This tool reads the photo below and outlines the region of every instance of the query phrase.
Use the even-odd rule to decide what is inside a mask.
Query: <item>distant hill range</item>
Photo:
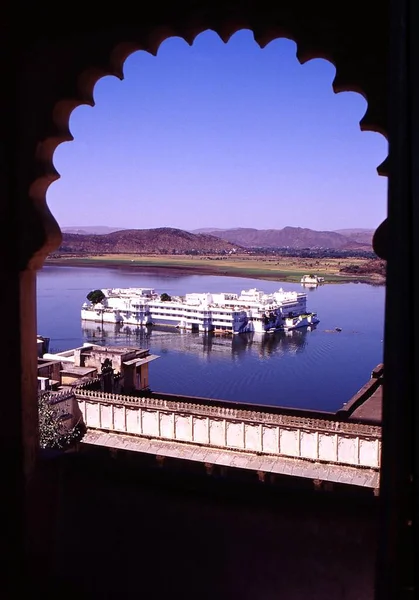
[[[343,229],[335,231],[318,231],[307,228],[289,227],[276,229],[233,228],[229,229],[213,228],[198,229],[190,232],[174,228],[140,229],[123,229],[104,226],[63,227],[63,242],[58,252],[65,253],[166,253],[183,252],[215,253],[256,248],[320,249],[348,251],[354,250],[363,251],[371,251],[373,230],[365,229]]]
[[[56,253],[89,254],[103,254],[166,253],[204,252],[209,254],[228,252],[240,249],[237,245],[214,236],[200,233],[193,233],[173,228],[158,228],[156,229],[144,229],[120,230],[104,234],[91,234],[69,233],[63,232],[63,241]]]
[[[339,229],[341,230],[336,230],[336,232],[349,238],[354,241],[359,243],[372,245],[372,242],[374,231],[373,229]]]
[[[261,247],[270,248],[286,248],[301,249],[305,248],[316,249],[357,250],[371,250],[373,230],[361,229],[347,229],[336,231],[316,231],[308,228],[286,227],[282,229],[268,229],[262,230],[250,228],[237,228],[227,229],[207,228],[194,230],[193,233],[202,233],[219,237],[234,244],[249,248]]]
[[[114,228],[106,226],[82,226],[78,227],[74,226],[75,227],[62,227],[61,229],[63,233],[69,233],[83,235],[96,235],[94,234],[102,235],[112,233],[116,231],[122,231],[127,229],[125,228]]]

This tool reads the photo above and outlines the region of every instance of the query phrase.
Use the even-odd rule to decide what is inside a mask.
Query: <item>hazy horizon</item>
[[[148,229],[171,228],[187,231],[193,231],[206,229],[211,231],[233,229],[258,229],[256,230],[273,229],[278,230],[284,228],[275,228],[271,227],[267,228],[249,227],[238,226],[226,227],[210,227],[212,226],[199,227],[192,229],[188,229],[181,227],[173,227],[165,225],[147,228],[143,227],[120,227],[121,230],[142,229]],[[119,229],[119,226],[99,225],[93,225],[61,225],[61,229],[91,229],[95,228],[100,229]],[[358,231],[369,231],[374,230],[374,228],[368,227],[357,227],[345,227],[334,230],[326,229],[313,231],[336,231],[343,230]],[[300,226],[291,226],[297,228]]]
[[[112,228],[141,229],[168,227],[189,230],[209,228],[208,222],[222,222],[217,228],[281,229],[286,226],[301,227],[322,231],[342,229],[375,229],[386,216],[386,179],[378,176],[375,170],[387,155],[387,142],[380,134],[359,131],[359,122],[368,106],[364,98],[354,93],[334,94],[331,88],[336,69],[325,60],[314,60],[302,66],[295,57],[296,44],[286,39],[275,40],[262,50],[254,42],[251,31],[238,31],[226,45],[212,31],[199,35],[191,48],[180,38],[170,38],[162,44],[156,58],[144,52],[135,52],[124,64],[125,81],[110,77],[102,78],[94,88],[96,107],[80,106],[72,113],[69,125],[75,141],[60,145],[54,155],[54,165],[62,177],[48,189],[47,201],[61,227],[98,227],[98,220],[112,223]],[[85,225],[70,225],[76,221]]]

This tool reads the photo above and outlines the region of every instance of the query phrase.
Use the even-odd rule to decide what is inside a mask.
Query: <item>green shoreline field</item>
[[[311,259],[288,257],[261,258],[249,257],[234,257],[190,256],[134,255],[112,254],[114,255],[51,257],[46,260],[45,265],[70,266],[101,267],[122,267],[167,270],[189,273],[224,276],[230,276],[299,283],[303,275],[312,274],[326,278],[324,283],[338,283],[359,282],[375,284],[384,284],[385,280],[380,274],[354,275],[342,273],[338,270],[348,265],[360,265],[365,264],[366,260],[357,258],[333,259]]]

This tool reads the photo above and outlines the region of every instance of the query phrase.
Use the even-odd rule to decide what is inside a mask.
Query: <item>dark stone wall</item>
[[[48,545],[49,556],[44,555],[43,581],[33,582],[51,594],[63,589],[73,598],[117,598],[121,597],[227,599],[332,599],[359,600],[373,598],[377,521],[377,500],[373,495],[337,490],[333,493],[316,492],[305,482],[281,480],[275,485],[259,482],[256,476],[233,470],[226,474],[216,470],[209,477],[203,467],[182,461],[163,462],[129,453],[112,457],[104,449],[90,450],[86,453],[59,458],[54,467],[57,483],[51,504],[56,509],[54,534]]]

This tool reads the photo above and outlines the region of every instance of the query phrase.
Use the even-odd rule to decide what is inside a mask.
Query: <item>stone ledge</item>
[[[262,456],[249,452],[203,447],[189,443],[175,442],[132,436],[95,430],[88,431],[83,439],[82,444],[106,447],[113,450],[119,450],[135,452],[202,463],[208,465],[213,465],[250,470],[260,472],[314,479],[374,489],[379,486],[379,471],[370,468],[328,464],[306,460],[287,457],[266,455]]]
[[[323,431],[351,435],[381,438],[381,427],[376,425],[350,422],[346,420],[338,420],[332,413],[330,418],[312,418],[279,413],[281,409],[274,413],[260,410],[242,410],[238,408],[228,408],[215,404],[210,406],[188,402],[175,402],[153,398],[131,397],[114,394],[106,394],[101,392],[77,391],[75,393],[77,399],[82,401],[134,408],[193,415],[199,417],[203,417],[243,421],[266,425],[280,426],[305,430]]]

